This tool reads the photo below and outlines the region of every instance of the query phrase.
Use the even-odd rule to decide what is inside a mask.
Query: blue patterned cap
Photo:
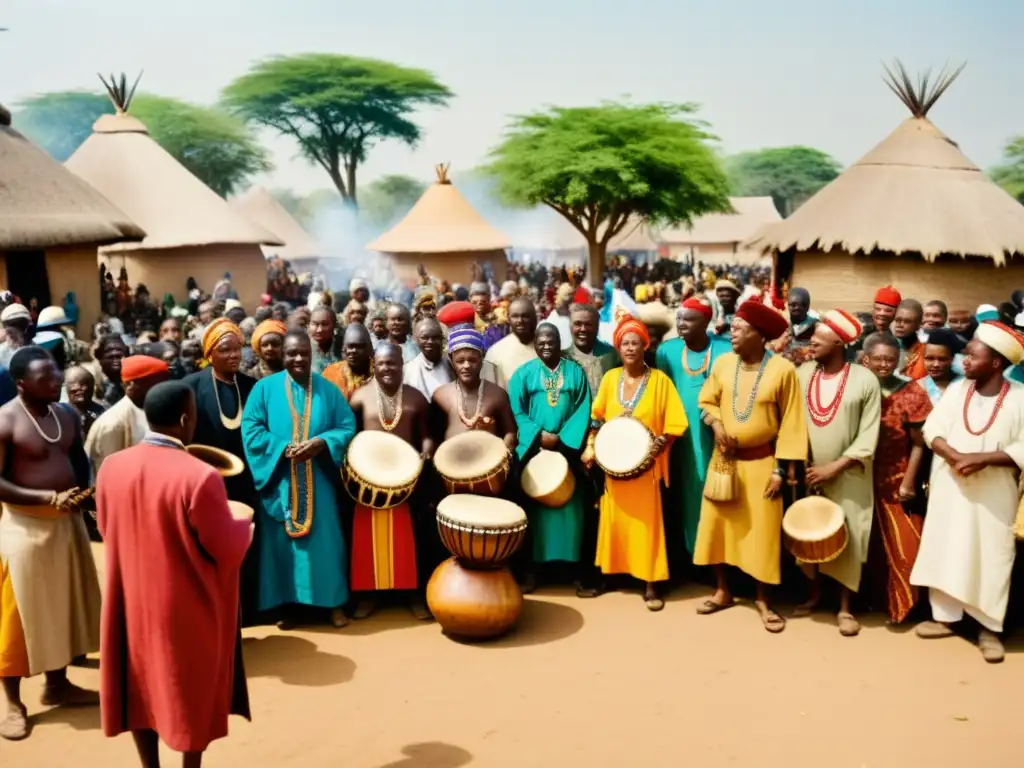
[[[449,355],[460,349],[474,349],[482,354],[484,350],[484,339],[482,334],[471,325],[461,325],[450,329],[448,337],[448,351]]]

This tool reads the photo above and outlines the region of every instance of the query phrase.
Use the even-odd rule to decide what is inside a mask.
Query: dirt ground
[[[214,744],[206,757],[208,766],[301,766],[305,768],[555,768],[656,768],[738,766],[860,768],[972,766],[998,768],[1022,765],[1016,702],[1024,685],[1024,644],[1011,644],[1005,664],[986,665],[975,647],[962,639],[923,641],[908,631],[887,629],[880,617],[868,617],[864,633],[854,640],[840,637],[829,615],[794,621],[778,637],[766,633],[749,603],[708,618],[694,614],[704,588],[677,591],[660,615],[645,611],[638,594],[611,593],[594,600],[579,600],[567,590],[544,589],[529,598],[515,633],[483,645],[463,645],[444,637],[435,623],[416,623],[404,608],[392,607],[339,631],[327,627],[284,634],[269,627],[247,631],[244,647],[254,718],[252,724],[233,718],[230,737]],[[24,686],[36,727],[27,742],[0,744],[0,766],[15,768],[118,768],[138,765],[130,737],[104,739],[97,711],[39,711],[39,678]],[[88,687],[99,684],[96,669],[72,669],[72,680]]]

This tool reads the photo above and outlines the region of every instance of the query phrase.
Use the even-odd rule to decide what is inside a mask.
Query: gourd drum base
[[[523,606],[522,592],[510,571],[507,567],[484,570],[474,570],[463,566],[453,557],[442,563],[433,573],[426,588],[426,598],[429,609],[445,633],[453,637],[477,640],[496,638],[510,630],[520,616]]]

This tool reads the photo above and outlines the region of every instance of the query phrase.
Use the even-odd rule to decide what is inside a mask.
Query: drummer
[[[481,378],[484,350],[483,336],[470,326],[459,326],[450,330],[448,340],[448,353],[455,372],[455,380],[438,388],[434,393],[432,409],[437,427],[434,434],[443,434],[445,440],[470,430],[483,430],[502,438],[510,452],[516,450],[517,428],[507,393],[503,388]]]
[[[669,574],[661,502],[661,485],[668,480],[668,448],[674,439],[686,431],[688,424],[682,404],[670,379],[663,373],[646,365],[643,354],[650,344],[649,331],[643,323],[625,313],[614,331],[613,342],[624,365],[604,375],[597,397],[592,404],[592,427],[583,459],[588,466],[595,461],[594,444],[597,429],[606,421],[622,416],[628,416],[643,423],[654,436],[652,448],[656,457],[650,469],[633,479],[606,478],[604,494],[600,503],[600,517],[596,563],[604,574],[628,574],[645,583],[644,602],[649,611],[661,611],[665,605],[657,590],[657,583],[668,580]]]
[[[535,347],[538,358],[519,367],[510,379],[508,392],[518,429],[517,457],[524,463],[535,456],[541,449],[564,453],[570,464],[570,471],[577,474],[576,490],[571,499],[560,508],[551,508],[534,502],[524,495],[523,504],[530,523],[529,530],[532,540],[532,563],[527,568],[521,583],[523,593],[533,592],[537,583],[537,566],[550,563],[579,563],[586,510],[585,483],[577,466],[590,421],[591,397],[586,375],[581,366],[570,359],[562,359],[560,334],[555,324],[544,322],[537,327]]]
[[[867,368],[847,362],[846,348],[860,339],[862,328],[858,320],[843,310],[832,310],[822,315],[811,338],[810,350],[813,361],[805,362],[797,371],[804,397],[812,463],[805,474],[808,488],[817,491],[842,507],[848,530],[848,544],[835,560],[816,566],[800,563],[802,568],[812,581],[809,599],[794,610],[794,617],[809,616],[820,600],[819,572],[841,584],[838,626],[842,636],[856,636],[861,627],[851,611],[851,595],[859,591],[863,564],[867,559],[874,507],[872,459],[875,453],[880,428],[881,394],[877,377]]]
[[[409,606],[416,618],[425,620],[431,617],[422,594],[423,585],[417,577],[417,544],[410,502],[389,509],[379,510],[356,504],[352,536],[351,589],[360,599],[352,618],[365,619],[376,609],[376,594],[387,589],[411,592]],[[374,356],[374,375],[372,383],[355,391],[350,400],[358,431],[384,431],[404,440],[418,451],[424,460],[430,460],[435,449],[428,427],[428,400],[415,387],[403,385],[403,350],[396,345],[383,342],[377,346]]]

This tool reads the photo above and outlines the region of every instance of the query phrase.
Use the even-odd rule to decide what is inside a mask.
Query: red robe
[[[228,735],[228,714],[250,715],[240,648],[239,619],[239,571],[251,539],[250,524],[231,515],[224,483],[217,471],[179,448],[142,443],[107,458],[97,477],[98,526],[105,542],[106,574],[101,630],[101,715],[106,736],[142,729],[154,729],[168,746],[179,752],[203,751],[212,740]]]

